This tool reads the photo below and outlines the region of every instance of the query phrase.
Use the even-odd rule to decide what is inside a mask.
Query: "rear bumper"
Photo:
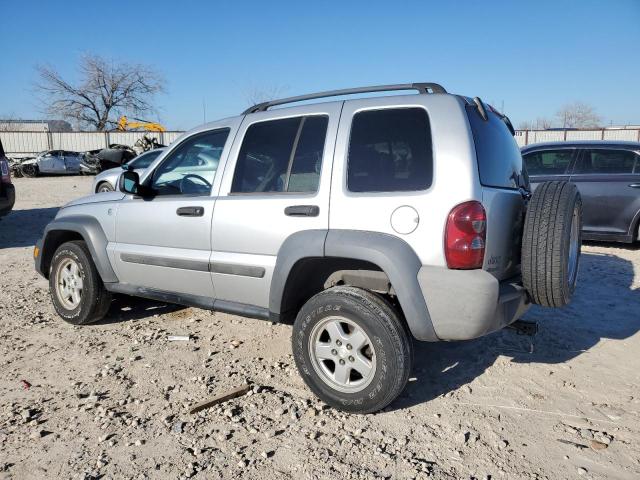
[[[476,338],[498,330],[507,326],[524,314],[530,306],[526,292],[522,286],[519,277],[500,282],[491,274],[483,270],[452,270],[441,267],[423,266],[418,273],[418,279],[436,335],[441,340],[466,340]]]
[[[5,184],[2,186],[3,192],[0,196],[0,217],[6,215],[12,210],[15,203],[15,189],[14,185],[10,184]]]

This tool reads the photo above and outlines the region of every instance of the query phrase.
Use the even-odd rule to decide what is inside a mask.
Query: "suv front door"
[[[616,235],[627,238],[620,238],[630,242],[635,233],[632,229],[634,219],[640,210],[640,157],[637,152],[618,148],[595,147],[582,150],[571,175],[571,182],[576,184],[581,194],[583,205],[583,230],[593,235]]]
[[[188,294],[208,305],[213,303],[214,291],[209,272],[209,259],[211,252],[211,222],[217,189],[219,182],[217,173],[220,161],[226,157],[229,132],[238,125],[229,125],[196,133],[185,138],[146,172],[141,182],[155,192],[154,196],[147,198],[128,195],[117,204],[116,243],[111,248],[116,271],[121,283],[167,292]]]
[[[287,238],[296,232],[310,230],[327,230],[331,167],[341,103],[321,104],[251,114],[246,117],[237,135],[229,157],[213,219],[213,252],[211,260],[212,276],[217,299],[267,308],[269,304],[269,295],[271,280],[279,249]]]

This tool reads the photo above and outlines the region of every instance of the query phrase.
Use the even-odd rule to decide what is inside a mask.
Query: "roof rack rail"
[[[264,111],[273,106],[329,97],[366,93],[405,90],[417,90],[420,94],[435,93],[447,93],[444,87],[436,83],[409,83],[405,84],[397,84],[361,87],[320,92],[312,94],[291,97],[264,102],[254,105],[243,112],[243,114],[254,113]]]

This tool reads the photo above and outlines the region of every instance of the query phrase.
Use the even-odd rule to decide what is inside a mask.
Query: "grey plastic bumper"
[[[428,307],[434,329],[438,338],[442,340],[465,340],[479,337],[508,326],[526,312],[530,305],[525,291],[517,278],[500,282],[489,273],[483,270],[451,270],[441,267],[422,266],[418,274],[418,281]]]

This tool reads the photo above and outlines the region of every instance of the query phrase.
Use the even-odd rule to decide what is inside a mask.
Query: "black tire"
[[[533,302],[541,306],[554,307],[561,307],[568,304],[575,289],[581,247],[582,203],[577,187],[572,183],[557,181],[541,183],[533,193],[527,208],[523,235],[521,267],[523,283]],[[570,269],[570,253],[573,216],[576,215],[577,229],[577,255],[574,269]]]
[[[49,288],[55,310],[63,320],[74,325],[85,325],[101,320],[105,316],[109,309],[111,301],[111,294],[105,288],[86,245],[84,241],[71,241],[63,244],[57,249],[52,258],[49,279]],[[75,308],[69,308],[60,297],[56,287],[60,279],[60,268],[63,262],[71,260],[77,264],[83,285],[79,303]]]
[[[37,165],[33,164],[28,164],[26,165],[22,165],[20,168],[23,177],[29,178],[33,178],[38,176],[39,174],[39,169]]]
[[[99,184],[96,188],[96,193],[107,192],[115,191],[114,190],[113,186],[108,182],[104,181]]]
[[[384,299],[378,295],[362,289],[343,286],[337,286],[319,293],[306,302],[298,314],[292,331],[292,347],[296,365],[306,384],[319,398],[332,407],[351,413],[371,413],[382,409],[392,402],[403,390],[408,380],[412,362],[412,341],[403,322],[394,308]],[[322,378],[314,366],[309,347],[312,342],[312,333],[315,327],[329,317],[336,316],[339,311],[339,316],[355,323],[369,338],[374,346],[375,354],[374,358],[376,367],[369,383],[362,390],[355,392],[347,392],[339,391]]]

